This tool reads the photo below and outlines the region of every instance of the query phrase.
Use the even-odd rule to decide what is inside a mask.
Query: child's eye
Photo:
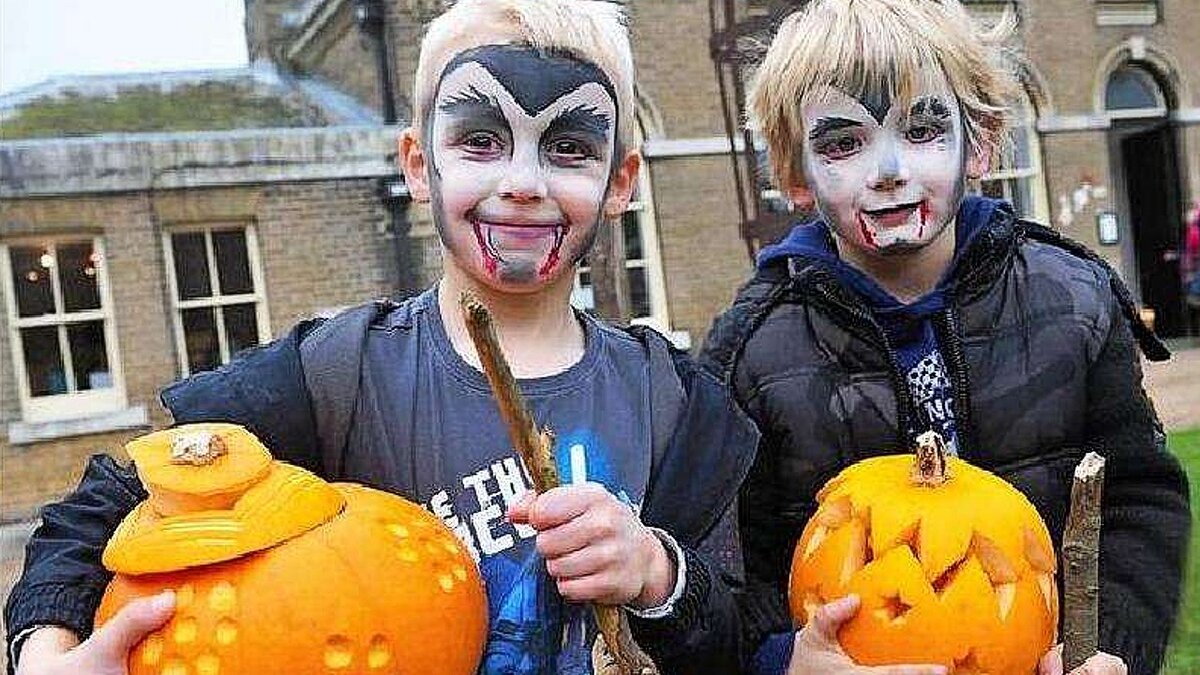
[[[572,138],[559,138],[551,141],[547,148],[548,154],[555,160],[564,162],[581,161],[595,158],[596,154],[593,148],[588,144]]]
[[[857,153],[862,148],[862,140],[856,136],[851,134],[844,134],[831,138],[827,139],[818,143],[815,149],[817,153],[831,159],[841,159],[849,157]]]
[[[917,124],[910,127],[905,134],[906,138],[911,142],[919,144],[927,143],[940,137],[943,133],[943,129],[937,126],[928,124]]]
[[[502,144],[500,140],[494,133],[482,131],[468,133],[460,142],[461,145],[468,153],[476,155],[490,155],[498,152],[502,149]]]

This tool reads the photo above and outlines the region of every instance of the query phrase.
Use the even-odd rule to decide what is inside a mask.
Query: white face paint
[[[490,47],[476,59],[452,62],[440,82],[428,127],[431,146],[435,217],[443,243],[457,265],[482,282],[513,291],[544,286],[585,255],[595,238],[615,151],[616,102],[603,82],[587,77],[596,67],[561,56],[534,55],[515,47]],[[535,77],[530,77],[530,59],[536,61]]]
[[[819,89],[801,109],[805,136],[803,157],[806,180],[816,195],[817,205],[842,242],[870,255],[912,250],[930,244],[953,222],[965,188],[963,128],[958,102],[943,77],[940,85],[917,91],[908,106],[892,105],[886,96],[874,95],[858,100],[838,88]]]

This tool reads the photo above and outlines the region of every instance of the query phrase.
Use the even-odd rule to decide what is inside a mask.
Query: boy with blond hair
[[[750,640],[774,633],[758,656],[761,672],[835,672],[880,671],[858,667],[837,647],[837,630],[857,609],[858,598],[845,598],[820,608],[810,626],[793,638],[786,592],[792,549],[815,508],[817,489],[844,467],[868,456],[909,451],[920,433],[936,430],[960,456],[1015,483],[1037,507],[1057,540],[1063,530],[1073,468],[1089,449],[1107,456],[1100,558],[1100,652],[1082,666],[1090,675],[1157,672],[1175,616],[1189,521],[1186,483],[1141,384],[1138,344],[1152,360],[1170,356],[1142,323],[1121,280],[1098,256],[1049,229],[1020,219],[1005,202],[964,196],[968,178],[979,178],[1002,137],[1014,82],[999,51],[1010,21],[987,33],[978,30],[958,0],[814,0],[783,22],[748,93],[753,121],[767,142],[777,180],[798,201],[812,195],[820,213],[758,256],[756,274],[714,325],[705,347],[706,363],[725,378],[764,436],[741,500]],[[1062,673],[1061,656],[1054,649],[1041,662],[1042,674]],[[899,672],[938,672],[956,663],[884,669]]]
[[[737,616],[725,573],[704,554],[729,518],[737,488],[751,461],[758,434],[717,382],[652,331],[611,328],[569,307],[576,265],[588,251],[598,231],[625,210],[641,162],[633,143],[633,67],[623,16],[611,3],[580,0],[462,0],[431,24],[422,45],[415,87],[413,123],[400,137],[400,164],[415,200],[430,203],[443,251],[444,274],[433,289],[403,303],[371,303],[327,321],[304,322],[284,338],[218,369],[170,386],[161,397],[177,423],[219,419],[243,424],[265,441],[276,457],[311,469],[328,479],[366,483],[423,503],[459,535],[479,561],[489,600],[490,628],[480,673],[594,673],[604,665],[594,661],[596,630],[587,602],[625,606],[635,635],[664,672],[733,672],[736,668]],[[96,605],[109,576],[100,566],[100,552],[117,523],[145,494],[132,471],[98,455],[75,494],[47,508],[28,549],[25,575],[12,594],[6,613],[12,657],[20,673],[122,673],[128,649],[171,615],[171,595],[135,603],[85,641]],[[471,291],[490,307],[502,346],[537,421],[557,431],[555,454],[565,486],[534,496],[514,453],[457,306],[461,291]]]

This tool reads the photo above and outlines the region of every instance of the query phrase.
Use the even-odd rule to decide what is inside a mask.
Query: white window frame
[[[52,422],[90,417],[103,413],[121,410],[126,407],[126,395],[114,314],[114,305],[107,270],[107,258],[102,237],[93,234],[75,235],[62,235],[46,238],[31,237],[8,240],[0,244],[0,273],[5,293],[11,350],[23,421],[31,423]],[[69,312],[57,310],[64,307],[56,255],[55,272],[51,277],[56,314],[19,318],[16,290],[12,282],[10,247],[31,245],[54,250],[61,244],[90,241],[100,261],[96,266],[97,289],[101,304],[100,309]],[[34,327],[58,326],[59,346],[69,393],[34,396],[30,387],[20,330]],[[107,360],[113,386],[99,389],[77,391],[70,347],[65,328],[68,324],[103,321]]]
[[[1036,115],[1031,99],[1022,92],[1024,99],[1021,119],[1017,120],[1017,125],[1024,127],[1026,131],[1025,137],[1028,143],[1029,166],[1021,168],[1010,168],[991,170],[979,179],[980,183],[994,181],[1029,181],[1033,213],[1020,215],[1029,217],[1037,222],[1048,223],[1050,215],[1048,198],[1044,176],[1041,147],[1041,137],[1037,130]]]
[[[254,303],[259,345],[271,339],[270,321],[255,224],[248,222],[205,222],[167,227],[163,229],[162,240],[170,298],[178,367],[182,377],[191,375],[182,316],[184,310],[199,308],[221,308],[225,306]],[[180,298],[172,245],[172,235],[203,232],[211,292],[209,297],[186,300]],[[244,230],[249,266],[254,293],[226,295],[221,293],[212,234],[215,230]],[[221,364],[228,363],[231,357],[225,327],[223,311],[213,311]]]

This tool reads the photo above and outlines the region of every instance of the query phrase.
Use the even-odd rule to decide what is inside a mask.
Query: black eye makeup
[[[817,120],[808,134],[808,138],[815,153],[830,159],[842,159],[856,154],[861,148],[863,144],[863,124],[859,121],[847,118],[833,117],[825,117]]]

